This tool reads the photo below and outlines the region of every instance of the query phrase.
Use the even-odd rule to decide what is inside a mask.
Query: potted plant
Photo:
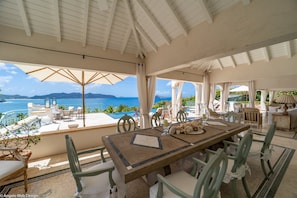
[[[31,155],[31,151],[29,149],[32,145],[36,145],[41,139],[39,135],[34,133],[35,132],[37,127],[36,124],[21,124],[21,126],[18,126],[16,122],[14,127],[13,125],[10,126],[2,126],[2,128],[0,128],[0,147],[3,148],[15,148],[22,155],[27,157],[28,159]],[[8,159],[13,157],[11,152],[6,151],[2,151],[4,152],[0,153],[0,158],[4,159],[2,158]]]

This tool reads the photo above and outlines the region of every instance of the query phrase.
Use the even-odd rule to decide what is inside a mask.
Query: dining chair
[[[184,171],[179,171],[171,174],[164,177],[158,174],[158,183],[154,184],[150,189],[150,198],[163,198],[182,197],[186,198],[207,197],[220,197],[220,187],[225,174],[227,169],[227,165],[228,161],[226,155],[222,149],[219,149],[211,159],[206,163],[196,158],[193,158],[193,162],[194,166],[190,174]],[[202,171],[199,170],[202,166]]]
[[[260,150],[255,146],[253,147],[252,148],[249,154],[249,157],[255,157],[259,159],[260,159],[261,165],[261,167],[266,179],[268,179],[268,175],[271,173],[273,173],[273,169],[270,162],[272,154],[272,147],[271,143],[275,133],[276,129],[276,122],[273,122],[270,126],[266,134],[253,130],[253,142],[257,142],[262,143],[262,146]],[[265,164],[265,161],[269,169],[269,172],[267,172]],[[256,138],[257,136],[260,137],[266,137],[263,139],[265,140]]]
[[[152,127],[156,127],[161,126],[162,122],[161,124],[161,114],[157,112],[156,112],[152,115],[151,120],[151,125]]]
[[[137,125],[136,121],[133,118],[133,117],[126,114],[120,118],[117,123],[117,133],[121,133],[130,131],[134,131],[138,128]]]
[[[226,183],[230,183],[230,181],[232,185],[232,189],[234,196],[234,197],[238,197],[237,184],[236,180],[242,180],[242,182],[245,192],[248,197],[251,197],[246,180],[245,173],[250,170],[247,164],[247,158],[252,144],[253,136],[251,129],[249,129],[249,130],[245,135],[240,141],[239,144],[238,144],[234,142],[223,140],[224,146],[225,153],[230,145],[234,146],[238,146],[237,147],[235,155],[227,155],[228,159],[228,165],[226,173],[223,182]],[[214,155],[214,151],[207,149],[206,148],[207,158],[208,159],[212,159],[210,158]]]
[[[186,122],[187,120],[187,116],[185,111],[181,110],[180,109],[177,113],[176,118],[177,122],[181,123],[182,122]]]
[[[244,123],[251,124],[256,124],[258,129],[261,125],[262,127],[262,115],[259,109],[257,108],[243,108],[243,119]]]
[[[242,115],[241,113],[237,113],[233,111],[231,111],[229,112],[224,115],[224,119],[229,122],[236,123],[241,123]]]
[[[118,172],[114,165],[113,161],[106,161],[106,160],[103,154],[105,147],[100,147],[81,151],[77,152],[75,145],[72,139],[69,135],[65,135],[66,145],[67,154],[70,168],[74,179],[76,184],[76,191],[74,195],[75,198],[78,197],[108,197],[110,193],[114,193],[115,191],[114,186],[117,189],[118,197],[125,197],[126,187],[123,181],[122,181]],[[93,166],[86,169],[83,169],[80,163],[79,156],[85,154],[93,153],[95,152],[100,152],[101,160],[102,163],[97,163]]]
[[[9,158],[10,159],[5,158],[6,154],[2,156],[0,156],[0,183],[15,178],[20,175],[23,174],[24,178],[24,189],[26,193],[28,189],[27,169],[28,167],[28,159],[27,159],[20,154],[16,148],[9,148],[5,147],[7,148],[0,148],[0,151],[4,153],[9,153],[10,156],[11,154],[11,159]]]

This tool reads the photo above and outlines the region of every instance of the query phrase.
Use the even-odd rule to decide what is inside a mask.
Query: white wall
[[[32,155],[30,159],[35,159],[49,156],[59,154],[66,153],[65,135],[68,134],[72,137],[75,143],[76,149],[79,150],[96,147],[101,145],[103,147],[102,139],[101,141],[102,136],[110,135],[116,133],[116,124],[108,124],[104,125],[96,126],[82,128],[62,130],[44,133],[41,136],[41,141],[37,145],[33,145],[30,149],[32,151]]]

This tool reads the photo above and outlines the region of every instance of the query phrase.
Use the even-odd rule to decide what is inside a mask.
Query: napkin
[[[212,125],[226,126],[227,128],[227,125],[221,122],[215,121],[207,121],[207,124]]]

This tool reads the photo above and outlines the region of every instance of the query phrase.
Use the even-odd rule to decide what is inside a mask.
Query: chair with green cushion
[[[181,123],[182,122],[186,122],[187,121],[187,117],[186,113],[182,110],[179,110],[177,113],[176,118],[177,122]]]
[[[136,121],[133,119],[134,118],[130,116],[126,114],[120,118],[117,123],[117,132],[120,133],[131,131],[135,131],[138,128],[137,125]]]
[[[266,134],[256,131],[253,130],[254,137],[253,140],[255,142],[263,143],[261,150],[251,150],[249,156],[259,158],[261,163],[261,167],[266,178],[268,179],[268,174],[273,173],[273,169],[270,162],[272,152],[272,148],[271,144],[273,137],[275,133],[276,127],[276,122],[273,122],[270,126],[267,133]],[[265,161],[266,162],[270,171],[267,173],[265,165]],[[257,136],[263,137],[264,136],[265,137],[264,140],[260,139],[256,139]],[[257,147],[253,147],[251,148],[255,148]]]
[[[234,142],[227,141],[223,141],[224,143],[224,150],[226,151],[229,145],[236,146],[237,146],[236,153],[235,155],[228,155],[228,165],[226,173],[223,181],[224,183],[228,183],[231,181],[234,197],[238,197],[238,193],[236,185],[236,181],[240,179],[242,180],[242,183],[247,196],[251,197],[247,184],[245,176],[246,172],[246,171],[250,170],[246,162],[247,160],[248,154],[249,154],[253,139],[253,134],[251,130],[250,129],[240,141],[239,144]],[[214,153],[215,152],[207,149],[207,159],[211,159]]]
[[[161,126],[161,114],[157,112],[156,112],[152,115],[151,120],[151,125],[152,127],[156,127]]]
[[[215,156],[206,163],[205,162],[195,158],[193,158],[194,166],[192,170],[191,174],[184,171],[179,171],[164,177],[158,174],[158,183],[150,187],[150,198],[162,198],[160,197],[167,198],[182,197],[186,198],[207,197],[220,197],[220,187],[226,171],[228,161],[226,155],[222,149],[220,149],[216,152]],[[202,173],[198,171],[199,167],[203,167]]]
[[[73,197],[107,197],[116,185],[118,192],[118,197],[125,197],[126,187],[123,181],[122,181],[118,172],[115,168],[113,162],[111,161],[106,162],[103,153],[104,147],[100,147],[79,152],[77,152],[76,148],[72,139],[69,135],[65,135],[66,143],[67,154],[70,167],[73,177],[76,183],[76,191]],[[82,169],[79,158],[80,155],[92,153],[99,151],[101,155],[101,159],[103,163],[99,163],[91,167],[86,169]]]

